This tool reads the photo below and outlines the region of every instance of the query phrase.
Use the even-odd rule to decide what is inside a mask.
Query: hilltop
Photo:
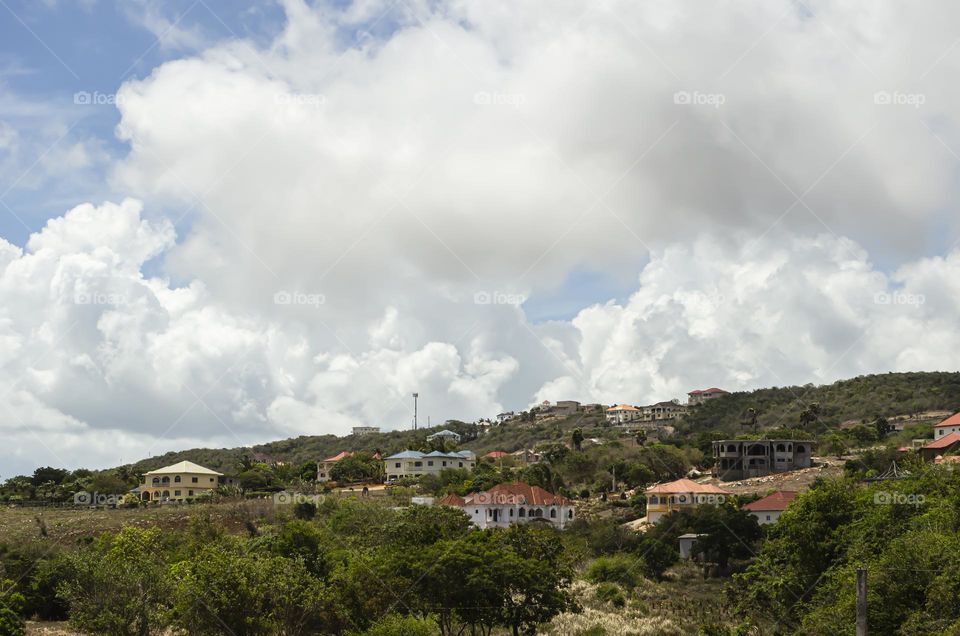
[[[912,372],[868,375],[819,386],[811,385],[767,388],[746,392],[736,392],[696,407],[677,425],[679,437],[706,432],[715,436],[742,434],[750,408],[757,410],[757,430],[784,429],[798,426],[801,412],[815,402],[820,406],[817,430],[836,429],[841,423],[852,420],[870,422],[880,416],[889,418],[902,417],[921,422],[926,412],[960,410],[960,372]],[[491,450],[513,451],[543,443],[567,441],[573,428],[581,427],[587,436],[611,437],[602,413],[579,413],[529,422],[512,421],[504,426],[494,426],[486,435],[479,435],[476,425],[454,420],[441,425],[417,430],[393,431],[370,435],[337,437],[333,435],[303,436],[257,445],[250,448],[189,449],[143,460],[131,465],[132,472],[141,472],[186,459],[222,472],[234,471],[243,454],[262,453],[285,463],[297,465],[331,456],[343,450],[390,453],[424,445],[426,436],[446,427],[464,436],[461,447],[482,455]]]

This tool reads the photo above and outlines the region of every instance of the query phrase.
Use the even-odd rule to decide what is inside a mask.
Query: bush
[[[304,520],[312,520],[316,515],[317,511],[317,507],[314,503],[307,501],[297,503],[294,507],[294,515],[297,519]]]
[[[0,607],[0,636],[24,636],[26,632],[25,629],[25,623],[23,619],[11,609],[4,607]]]
[[[361,635],[365,636],[438,636],[440,632],[434,619],[426,618],[406,617],[396,614],[389,614],[375,623]]]
[[[624,607],[626,603],[626,599],[621,589],[616,583],[606,582],[599,584],[596,590],[596,596],[600,601],[612,604],[615,607],[620,608]]]
[[[643,580],[640,572],[644,562],[640,559],[624,555],[615,555],[597,558],[587,569],[586,578],[593,583],[617,583],[631,590]]]

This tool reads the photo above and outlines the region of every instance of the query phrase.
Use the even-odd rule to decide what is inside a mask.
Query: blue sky
[[[111,99],[123,82],[148,76],[155,66],[226,38],[243,37],[259,42],[269,41],[283,25],[283,13],[277,4],[239,0],[174,0],[162,3],[121,2],[111,0],[1,0],[0,5],[0,119],[16,129],[21,148],[15,154],[0,148],[0,165],[8,161],[0,177],[0,236],[19,246],[49,218],[58,216],[75,204],[124,195],[109,190],[108,170],[112,159],[124,155],[126,148],[113,133],[120,116]],[[43,163],[53,152],[79,142],[89,143],[98,158],[71,179],[44,174]],[[92,104],[75,104],[76,94],[90,94]]]

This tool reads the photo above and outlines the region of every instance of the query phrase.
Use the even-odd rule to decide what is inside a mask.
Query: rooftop
[[[960,411],[944,420],[938,424],[934,426],[934,428],[956,426],[960,426]]]
[[[684,478],[672,482],[656,485],[649,488],[645,491],[648,494],[669,494],[682,493],[705,494],[717,494],[730,495],[731,493],[711,484],[702,484],[689,479]]]
[[[184,461],[144,473],[147,475],[170,474],[181,473],[200,474],[221,476],[222,474],[189,461]]]
[[[782,511],[786,509],[793,500],[797,497],[798,493],[791,491],[777,491],[769,495],[751,503],[744,505],[742,509],[750,511]]]
[[[960,443],[960,432],[952,432],[922,447],[924,449],[940,449],[947,448],[957,443]]]
[[[639,410],[635,407],[630,405],[623,404],[615,405],[608,408],[607,411],[624,410],[630,410],[634,411]]]
[[[570,500],[565,497],[553,494],[540,487],[519,482],[498,484],[486,491],[469,495],[464,499],[464,503],[476,505],[483,504],[509,504],[532,505],[570,505]]]

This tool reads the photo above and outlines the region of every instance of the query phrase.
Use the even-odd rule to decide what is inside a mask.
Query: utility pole
[[[417,430],[418,426],[417,425],[417,402],[419,394],[415,392],[411,395],[414,399],[414,419],[413,417],[414,430]]]
[[[856,574],[856,589],[857,593],[856,606],[857,615],[856,620],[856,636],[868,636],[867,609],[867,570],[863,568],[858,568]]]

